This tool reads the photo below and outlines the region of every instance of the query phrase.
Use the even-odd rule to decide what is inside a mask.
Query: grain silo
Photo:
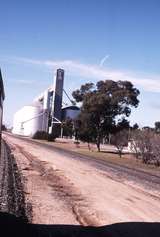
[[[60,124],[61,122],[62,110],[62,102],[63,88],[64,74],[64,70],[62,69],[57,69],[53,85],[37,97],[31,105],[24,106],[24,107],[15,113],[14,118],[13,124],[13,128],[12,133],[27,136],[32,136],[38,131],[44,131],[50,133],[52,133],[54,124]]]
[[[15,134],[27,136],[32,136],[38,131],[39,131],[43,130],[42,126],[43,120],[43,109],[40,103],[36,102],[36,103],[34,102],[33,104],[25,106],[21,109],[15,113],[13,123],[13,128],[12,132]]]

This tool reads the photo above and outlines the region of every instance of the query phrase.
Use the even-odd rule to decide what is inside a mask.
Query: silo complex
[[[61,123],[62,98],[63,91],[64,71],[63,69],[57,69],[56,74],[53,86],[52,86],[46,90],[34,100],[34,102],[30,105],[25,106],[21,109],[15,113],[14,118],[13,124],[13,128],[12,132],[15,134],[27,136],[32,136],[38,131],[44,131],[46,132],[53,131],[53,124],[56,123]]]
[[[31,137],[38,131],[44,131],[50,134],[55,132],[54,131],[58,124],[61,124],[61,119],[65,120],[65,118],[69,117],[73,119],[77,116],[79,112],[79,108],[76,106],[68,106],[64,108],[62,108],[63,85],[64,83],[64,70],[62,69],[57,69],[55,76],[53,85],[44,91],[44,92],[34,99],[33,103],[30,105],[25,106],[21,109],[15,113],[14,118],[13,124],[13,128],[12,132],[15,134],[26,136],[31,136]],[[57,126],[60,127],[59,125]]]

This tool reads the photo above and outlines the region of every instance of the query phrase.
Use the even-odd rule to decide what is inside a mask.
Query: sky
[[[137,109],[133,109],[130,118],[131,124],[137,123],[141,126],[154,126],[155,121],[160,121],[160,32],[159,28],[160,22],[160,0],[68,0],[39,0],[29,1],[16,0],[12,1],[6,0],[1,2],[0,27],[0,65],[4,81],[5,91],[6,96],[4,106],[4,123],[11,126],[15,112],[25,105],[31,104],[34,98],[52,84],[54,76],[54,71],[58,68],[63,68],[65,71],[65,90],[71,95],[72,91],[79,88],[84,83],[109,79],[114,80],[129,80],[140,90],[139,105]]]

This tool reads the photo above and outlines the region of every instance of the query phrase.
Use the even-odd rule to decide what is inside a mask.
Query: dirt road
[[[33,223],[56,224],[76,224],[100,226],[117,222],[138,221],[145,221],[156,222],[160,221],[160,177],[147,176],[146,174],[140,174],[136,171],[126,170],[122,167],[117,167],[117,169],[109,164],[108,165],[100,163],[95,165],[94,161],[86,159],[84,163],[84,157],[80,157],[54,148],[40,145],[40,144],[14,137],[15,136],[4,135],[5,140],[11,145],[12,151],[15,157],[20,171],[25,179],[25,196],[27,201],[32,204]]]

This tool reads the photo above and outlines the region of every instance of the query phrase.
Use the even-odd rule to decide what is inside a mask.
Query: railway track
[[[11,153],[9,146],[3,141],[2,142],[2,147],[0,161],[0,211],[10,213],[22,218],[26,221],[27,221],[26,211],[26,207],[23,192],[23,186],[21,180],[21,176],[18,169],[16,162],[12,154]]]

